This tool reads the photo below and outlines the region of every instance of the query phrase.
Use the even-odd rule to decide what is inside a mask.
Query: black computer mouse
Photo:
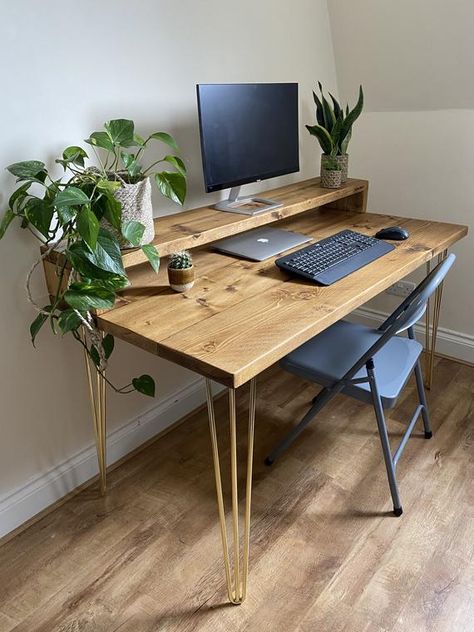
[[[405,240],[409,237],[409,232],[401,227],[397,226],[393,226],[391,227],[383,228],[376,233],[375,237],[379,239],[394,240],[398,241]]]

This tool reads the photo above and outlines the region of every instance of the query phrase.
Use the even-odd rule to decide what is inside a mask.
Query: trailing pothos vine
[[[155,393],[155,382],[150,375],[141,375],[122,387],[117,387],[104,375],[107,362],[114,348],[114,337],[108,333],[104,338],[95,326],[94,310],[113,308],[118,293],[130,284],[123,265],[120,246],[124,241],[138,247],[146,227],[137,221],[122,222],[121,204],[113,194],[125,183],[135,183],[152,175],[162,195],[182,205],[186,194],[186,168],[181,158],[170,153],[143,168],[142,161],[149,144],[158,140],[177,151],[174,138],[165,132],[156,132],[145,138],[135,133],[133,120],[119,119],[106,122],[103,131],[93,132],[86,141],[92,148],[98,164],[86,166],[87,152],[80,146],[68,146],[56,162],[64,168],[63,177],[55,178],[42,161],[32,160],[11,164],[6,169],[17,178],[18,187],[10,197],[7,209],[0,223],[0,240],[14,219],[18,218],[21,228],[30,230],[41,244],[41,256],[27,273],[26,284],[27,295],[38,314],[29,327],[33,346],[39,331],[48,321],[54,334],[70,334],[81,345],[111,388],[119,393],[139,392],[152,397]],[[57,289],[49,305],[39,305],[31,293],[31,277],[43,259],[54,256],[56,261]],[[140,246],[154,270],[158,273],[160,261],[159,253],[152,244]],[[158,164],[165,164],[173,169],[151,172]]]

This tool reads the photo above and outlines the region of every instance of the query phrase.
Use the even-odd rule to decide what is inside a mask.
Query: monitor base
[[[230,212],[247,215],[256,215],[281,207],[282,203],[277,202],[273,200],[252,196],[239,198],[240,187],[233,187],[230,192],[229,198],[214,205],[214,208],[221,211]]]
[[[240,198],[232,203],[226,200],[216,204],[214,208],[218,210],[223,211],[247,215],[256,215],[282,206],[282,204],[272,200],[256,197],[250,197],[246,198]]]

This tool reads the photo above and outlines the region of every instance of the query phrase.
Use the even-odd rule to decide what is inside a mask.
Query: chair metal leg
[[[265,459],[265,465],[272,465],[274,462],[291,444],[301,433],[312,420],[315,416],[334,396],[337,393],[324,387],[317,396],[313,399],[313,403],[311,407],[302,419]]]
[[[210,431],[214,468],[219,519],[223,552],[225,574],[229,601],[237,605],[242,603],[245,599],[247,590],[250,544],[250,527],[253,457],[256,399],[256,380],[254,377],[250,382],[247,461],[246,493],[243,542],[242,569],[240,563],[240,548],[238,497],[237,431],[235,389],[229,387],[229,411],[231,463],[232,515],[233,563],[232,568],[230,562],[221,473],[218,443],[213,399],[210,380],[206,378],[206,391]]]
[[[430,389],[432,384],[433,378],[434,362],[438,329],[442,298],[443,286],[442,281],[435,291],[433,302],[433,323],[430,328],[430,300],[428,298],[425,319],[425,350],[426,354],[425,359],[425,384],[426,388]],[[447,256],[447,250],[444,251],[438,255],[438,264],[442,262]],[[431,269],[431,262],[427,261],[427,274]]]
[[[432,433],[427,402],[425,392],[420,360],[418,360],[414,368],[418,394],[421,407],[421,412],[423,420],[425,436],[426,440],[432,438]],[[413,326],[408,329],[408,335],[411,340],[416,340],[416,338]]]
[[[388,435],[383,408],[380,396],[377,387],[374,371],[374,366],[372,361],[367,363],[367,369],[377,424],[383,452],[390,489],[394,507],[393,511],[396,516],[400,516],[403,512],[399,496],[397,484],[394,464],[392,460],[391,450]]]
[[[426,439],[430,439],[432,436],[432,431],[429,416],[428,407],[426,399],[421,368],[420,361],[418,360],[414,368],[418,394],[420,403],[422,407],[421,410],[423,421],[425,437]]]
[[[91,409],[93,421],[96,446],[99,470],[99,484],[101,496],[106,494],[106,477],[107,473],[106,454],[106,382],[103,376],[96,371],[96,369],[86,351],[84,350],[86,373],[88,381]]]

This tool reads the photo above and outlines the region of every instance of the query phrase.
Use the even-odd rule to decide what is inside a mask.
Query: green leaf
[[[134,136],[134,140],[136,145],[141,146],[141,147],[145,145],[146,142],[145,139],[141,136],[139,134],[135,133]]]
[[[45,164],[40,161],[33,160],[31,161],[25,161],[12,164],[6,167],[9,172],[20,180],[33,179],[40,179],[45,170]]]
[[[122,257],[119,243],[117,238],[110,232],[102,227],[100,227],[96,248],[93,254],[95,258],[91,260],[93,264],[102,269],[121,275],[125,275],[125,271],[123,267]]]
[[[95,365],[95,366],[99,367],[100,365],[100,356],[98,351],[95,345],[91,345],[90,350],[90,355]]]
[[[122,276],[126,276],[123,266],[122,258],[119,244],[116,237],[111,233],[102,227],[100,227],[95,249],[92,251],[82,242],[78,242],[69,247],[68,252],[84,260],[86,260],[96,267],[103,271]],[[111,275],[101,275],[104,278]]]
[[[151,244],[146,244],[141,247],[143,252],[149,261],[154,271],[157,273],[159,272],[160,264],[160,256],[156,248]]]
[[[103,339],[102,343],[103,351],[104,349],[105,358],[108,359],[112,353],[114,348],[114,338],[111,334],[107,334]]]
[[[119,189],[122,185],[120,181],[109,180],[105,179],[101,179],[96,183],[97,189],[103,192],[113,193]]]
[[[357,119],[360,115],[362,111],[364,102],[364,97],[363,93],[362,86],[360,86],[359,91],[359,95],[357,103],[353,110],[348,113],[345,118],[342,127],[340,135],[340,142],[342,143],[346,137],[352,130],[352,125]]]
[[[58,209],[66,207],[88,204],[90,203],[89,197],[80,189],[76,187],[72,186],[67,186],[66,188],[59,192],[56,196],[54,200],[54,206]]]
[[[123,224],[122,229],[122,234],[124,238],[134,246],[139,246],[142,238],[145,231],[145,226],[139,222],[132,220]]]
[[[9,206],[12,211],[18,210],[14,207],[17,205],[19,207],[28,195],[28,190],[31,186],[32,183],[29,181],[20,186],[10,197],[9,202]]]
[[[318,125],[310,126],[306,125],[306,127],[310,133],[317,138],[324,153],[329,155],[333,149],[333,142],[331,137],[329,133],[325,128]]]
[[[99,199],[99,204],[103,212],[104,217],[108,220],[111,225],[118,230],[122,230],[121,229],[122,205],[120,201],[116,199],[113,195],[105,194]]]
[[[351,139],[352,133],[352,128],[351,128],[340,145],[340,150],[342,155],[346,154],[347,152],[348,145]]]
[[[57,213],[59,217],[62,224],[63,225],[69,222],[74,219],[77,213],[75,209],[70,207],[62,207],[64,208],[59,208],[57,209]]]
[[[331,136],[333,144],[333,151],[336,150],[336,153],[340,148],[340,136],[342,128],[343,122],[343,115],[341,112],[333,127],[331,131]]]
[[[82,240],[71,245],[65,253],[73,269],[81,276],[82,280],[86,281],[87,279],[95,283],[113,276],[113,273],[107,271],[97,267],[90,260],[90,258],[94,258],[94,255]]]
[[[49,318],[49,314],[39,313],[38,315],[31,324],[30,329],[31,341],[34,347],[35,345],[35,340],[38,333],[44,324]]]
[[[186,192],[186,178],[180,173],[164,171],[155,174],[155,180],[160,191],[164,196],[181,205],[184,203]]]
[[[90,283],[77,282],[72,284],[64,294],[64,299],[71,307],[80,311],[89,311],[93,309],[109,309],[114,306],[115,298],[115,294],[109,290],[100,286]]]
[[[116,293],[129,285],[129,280],[125,274],[117,274],[98,267],[92,263],[90,259],[96,260],[95,252],[93,254],[83,241],[78,241],[70,246],[65,253],[73,268],[80,275],[83,282],[89,282],[95,285],[98,285]]]
[[[334,114],[337,120],[339,117],[342,112],[340,105],[333,95],[330,92],[329,95],[331,99],[333,104]]]
[[[67,309],[60,313],[58,323],[61,331],[63,335],[69,332],[77,329],[82,323],[82,321],[79,315],[75,310],[71,309]]]
[[[114,151],[114,146],[107,132],[100,131],[98,132],[94,132],[90,135],[89,139],[86,139],[85,142],[93,146],[99,147],[112,152]]]
[[[82,238],[92,250],[95,250],[99,231],[99,222],[94,213],[90,210],[88,206],[84,206],[77,216],[76,225],[78,231]]]
[[[334,125],[336,121],[336,117],[335,117],[334,113],[325,97],[322,94],[322,104],[323,110],[324,126],[327,131],[330,131]]]
[[[87,153],[81,147],[77,146],[71,146],[64,149],[62,156],[62,160],[57,158],[56,162],[63,165],[65,170],[67,166],[70,162],[71,163],[84,167],[85,164],[84,159],[88,157]]]
[[[132,384],[135,389],[139,392],[143,394],[151,397],[155,397],[155,382],[151,376],[145,374],[141,376],[132,380]]]
[[[178,150],[178,146],[174,138],[169,134],[165,132],[156,132],[152,134],[151,133],[150,138],[154,139],[159,140],[164,143],[176,150]]]
[[[121,157],[129,175],[132,177],[135,177],[140,174],[141,170],[140,164],[137,161],[134,154],[128,154],[124,152],[121,152]]]
[[[168,155],[163,158],[163,160],[176,167],[176,168],[181,174],[185,175],[186,173],[186,169],[185,165],[183,161],[180,157],[171,155]]]
[[[0,239],[2,239],[5,233],[15,216],[14,212],[9,208],[8,208],[5,213],[0,222]]]
[[[126,147],[134,144],[134,121],[123,119],[116,119],[105,122],[104,126],[113,144],[113,145]]]
[[[317,122],[320,126],[324,126],[324,120],[322,104],[319,98],[315,92],[313,90],[313,98],[316,105],[316,116]]]
[[[124,289],[130,285],[130,283],[127,276],[119,275],[112,275],[110,274],[104,278],[94,278],[94,284],[105,288],[116,293]]]
[[[44,200],[37,198],[30,198],[27,203],[25,209],[25,216],[30,223],[43,235],[47,237],[54,213],[53,207]]]

